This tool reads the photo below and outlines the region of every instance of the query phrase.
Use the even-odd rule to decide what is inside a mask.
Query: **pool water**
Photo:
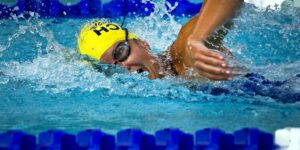
[[[45,19],[39,18],[37,14],[32,13],[30,19],[25,19],[20,16],[13,16],[9,19],[0,19],[0,117],[0,131],[5,131],[11,129],[21,129],[34,134],[50,129],[63,129],[74,133],[87,128],[100,128],[107,132],[112,133],[125,128],[140,128],[145,131],[151,133],[162,128],[175,127],[191,133],[206,127],[216,127],[228,131],[233,131],[245,127],[256,127],[269,132],[288,126],[300,126],[300,26],[300,19],[299,10],[294,9],[257,10],[254,6],[246,4],[242,9],[240,14],[234,19],[234,27],[227,36],[224,43],[240,61],[232,61],[232,65],[242,65],[248,68],[252,74],[229,81],[186,80],[178,77],[167,77],[163,79],[149,80],[146,73],[139,74],[128,72],[124,69],[109,65],[99,64],[100,71],[96,71],[91,65],[82,60],[76,50],[76,38],[81,27],[87,22],[93,21],[93,19],[75,19],[69,18]],[[175,39],[180,28],[191,16],[172,17],[161,2],[155,2],[155,12],[147,17],[141,18],[133,15],[126,19],[125,27],[150,43],[153,53],[159,53],[165,50]],[[106,18],[111,21],[122,22],[121,18]]]

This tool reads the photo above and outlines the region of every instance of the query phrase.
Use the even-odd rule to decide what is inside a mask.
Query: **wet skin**
[[[238,75],[232,73],[233,68],[228,67],[228,65],[224,60],[224,56],[212,50],[213,49],[221,51],[226,51],[226,48],[222,45],[222,41],[230,27],[230,22],[224,25],[224,28],[220,28],[217,30],[212,30],[223,24],[223,22],[235,11],[230,9],[237,9],[242,1],[238,0],[227,1],[224,7],[218,4],[225,0],[211,0],[205,2],[202,7],[204,7],[200,14],[195,16],[191,19],[181,28],[177,38],[164,55],[169,55],[172,57],[159,57],[150,53],[150,48],[147,42],[137,39],[129,40],[129,44],[131,48],[131,53],[125,61],[121,62],[116,62],[112,56],[112,52],[121,41],[117,42],[106,51],[101,58],[100,61],[111,64],[116,64],[122,67],[126,68],[130,71],[141,71],[141,70],[149,72],[148,78],[151,79],[161,78],[169,74],[166,68],[172,68],[175,74],[185,77],[205,77],[214,80],[228,80]],[[199,31],[199,25],[208,20],[207,16],[211,16],[216,18],[212,25],[209,21],[210,26],[201,25],[204,31]],[[215,7],[216,5],[220,6],[217,16],[214,16],[215,14],[210,7]],[[203,13],[207,14],[203,18]],[[162,60],[169,58],[172,60]],[[165,64],[165,62],[170,62],[169,64]],[[216,31],[212,35],[212,31]],[[222,10],[225,8],[229,10]],[[225,16],[221,16],[224,14],[225,12]]]
[[[117,42],[112,46],[105,52],[100,60],[103,63],[111,64],[115,64],[125,68],[133,72],[135,71],[140,72],[145,71],[149,72],[148,77],[150,79],[162,78],[163,77],[171,74],[166,71],[160,71],[163,70],[167,70],[171,64],[165,64],[165,62],[170,60],[163,60],[170,57],[159,57],[150,53],[150,47],[147,42],[137,39],[133,39],[128,41],[131,49],[131,52],[129,56],[125,61],[121,62],[116,62],[113,58],[113,51],[119,43],[124,42],[122,41]],[[178,53],[177,49],[183,49],[184,45],[180,46],[182,42],[185,42],[185,38],[188,34],[188,32],[180,32],[179,37],[170,47],[164,55],[171,55],[171,63],[175,67],[171,67],[175,73],[184,77],[204,77],[196,72],[192,75],[185,72],[194,67],[190,66],[183,67],[183,64],[176,54]],[[184,26],[181,31],[185,31],[188,27]],[[219,62],[220,64],[225,63],[224,61],[220,60]],[[221,43],[216,43],[217,46]],[[220,71],[226,71],[225,69]]]
[[[101,62],[111,64],[115,64],[125,68],[129,70],[130,71],[139,71],[137,72],[148,71],[149,73],[148,78],[151,79],[160,78],[163,76],[158,73],[159,68],[158,59],[158,58],[150,53],[150,49],[149,45],[145,42],[140,40],[134,39],[133,40],[129,40],[129,44],[131,49],[131,52],[129,56],[125,61],[121,62],[116,62],[113,58],[113,54],[112,56],[113,51],[116,47],[121,41],[117,42],[112,46],[105,52],[100,60]]]
[[[116,64],[129,70],[130,71],[139,71],[137,72],[145,71],[149,72],[148,78],[151,79],[161,78],[169,74],[160,70],[166,70],[169,64],[161,64],[167,61],[155,55],[151,54],[150,47],[147,42],[137,39],[132,39],[134,40],[129,40],[129,44],[131,48],[131,53],[127,59],[123,62],[119,63],[114,60],[112,55],[113,51],[119,43],[124,41],[117,42],[106,51],[101,58],[100,61],[104,63],[112,64]],[[177,39],[170,47],[167,51],[166,55],[171,55],[172,60],[171,60],[173,67],[175,73],[184,77],[202,77],[204,76],[198,73],[193,65],[186,62],[185,65],[182,60],[184,56],[180,50],[184,50],[186,41],[187,38],[195,24],[198,16],[195,16],[181,28]],[[222,60],[224,59],[215,58],[218,60],[212,60],[212,62],[220,66],[214,68],[216,73],[224,74],[224,79],[226,79],[233,76],[231,74],[227,74],[226,72],[228,68],[221,65],[227,63]],[[215,49],[222,51],[226,50],[221,44],[221,38],[217,39],[212,37],[209,43],[213,43]],[[192,74],[185,73],[187,70],[192,68],[196,71]],[[214,37],[224,37],[224,35],[220,35],[223,33],[218,33],[218,35],[214,35]]]

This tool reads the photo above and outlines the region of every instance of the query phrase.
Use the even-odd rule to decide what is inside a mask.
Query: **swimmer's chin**
[[[148,77],[150,80],[159,79],[163,78],[163,75],[160,74],[152,69],[146,71],[148,71]]]
[[[146,69],[148,73],[148,78],[151,80],[153,80],[159,77],[155,72],[153,69],[154,68],[148,67],[146,67]]]
[[[151,73],[150,74],[149,72],[148,77],[150,80],[154,80],[154,79],[158,78],[158,77]]]

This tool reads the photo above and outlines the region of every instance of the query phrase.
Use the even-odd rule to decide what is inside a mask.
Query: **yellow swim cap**
[[[87,24],[83,27],[77,40],[78,40],[78,45],[79,51],[80,53],[88,56],[94,59],[100,60],[102,56],[111,46],[117,42],[125,40],[125,32],[120,25],[119,25],[115,23],[107,23],[100,21],[99,21],[92,24]],[[128,37],[128,39],[137,39],[137,36],[132,33],[129,32]]]

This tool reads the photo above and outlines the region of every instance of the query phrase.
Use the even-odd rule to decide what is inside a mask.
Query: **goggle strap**
[[[125,32],[125,41],[128,42],[128,32],[127,28],[124,28]]]

